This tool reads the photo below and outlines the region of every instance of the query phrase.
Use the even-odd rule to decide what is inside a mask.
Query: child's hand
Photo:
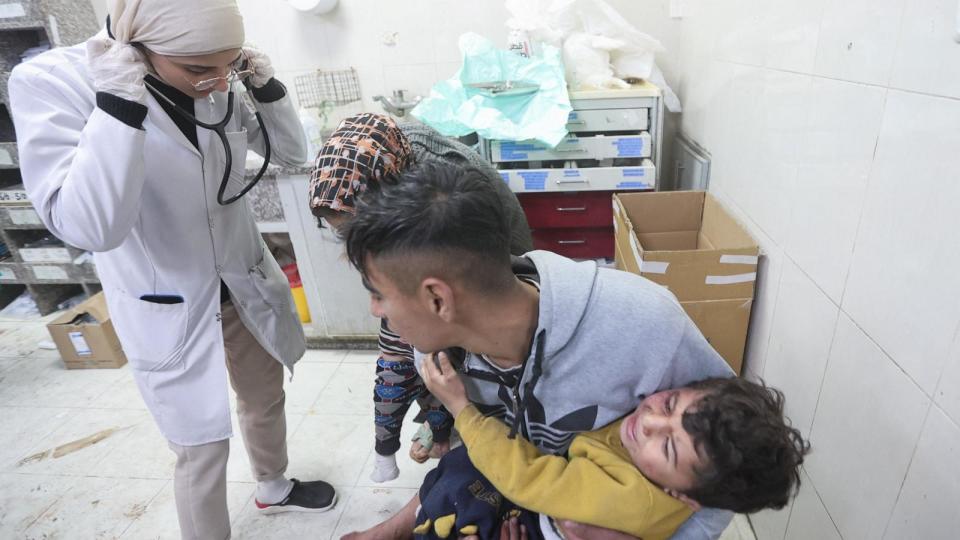
[[[466,396],[466,391],[458,374],[447,357],[446,353],[440,352],[430,356],[422,364],[422,377],[427,388],[431,394],[440,400],[451,414],[455,417],[470,403]]]

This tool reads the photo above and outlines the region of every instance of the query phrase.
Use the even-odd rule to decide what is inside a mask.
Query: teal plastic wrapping
[[[410,113],[444,135],[458,137],[474,132],[485,138],[504,140],[536,140],[554,148],[567,134],[566,125],[572,109],[567,91],[560,49],[544,45],[540,53],[528,59],[512,52],[495,48],[489,40],[471,32],[460,36],[459,45],[463,59],[461,68],[453,78],[435,84],[429,95]],[[472,83],[488,83],[510,81],[517,83],[534,83],[540,86],[537,91],[526,94],[505,94],[493,96],[467,86]]]

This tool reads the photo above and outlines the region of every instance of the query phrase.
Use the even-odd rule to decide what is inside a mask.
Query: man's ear
[[[421,295],[427,304],[427,307],[432,313],[446,322],[452,322],[454,317],[456,306],[455,306],[453,290],[448,283],[438,278],[428,277],[421,284]]]
[[[688,506],[692,511],[696,512],[701,510],[702,506],[696,501],[692,499],[686,495],[675,490],[669,489],[663,490],[669,495],[673,497]]]

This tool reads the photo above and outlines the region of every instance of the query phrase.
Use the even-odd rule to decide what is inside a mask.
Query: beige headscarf
[[[110,28],[113,38],[122,43],[141,43],[155,53],[171,56],[199,56],[242,47],[245,37],[242,17],[235,0],[109,0]]]

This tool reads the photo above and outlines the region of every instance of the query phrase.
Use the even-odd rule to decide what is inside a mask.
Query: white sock
[[[373,471],[370,476],[371,480],[377,483],[385,482],[396,479],[399,475],[399,469],[397,465],[395,454],[387,456],[380,455],[375,453],[375,466]]]
[[[256,500],[263,504],[276,504],[282,502],[289,494],[293,487],[293,482],[282,476],[273,479],[258,482],[256,488]]]

